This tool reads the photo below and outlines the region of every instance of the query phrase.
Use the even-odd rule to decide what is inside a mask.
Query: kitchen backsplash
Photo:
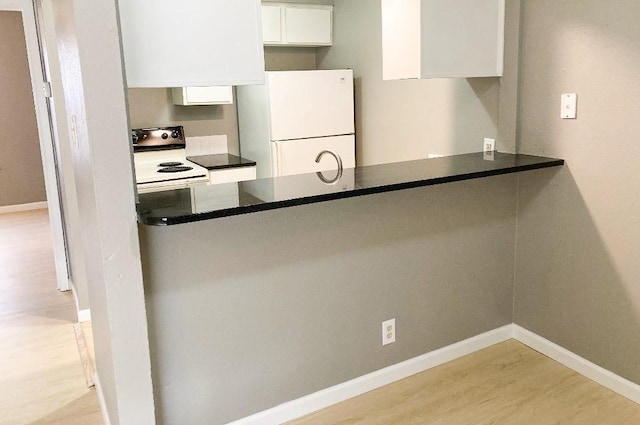
[[[206,155],[223,154],[228,152],[227,148],[228,144],[227,135],[214,135],[212,136],[204,136],[186,137],[186,145],[185,150],[186,156],[197,156]]]

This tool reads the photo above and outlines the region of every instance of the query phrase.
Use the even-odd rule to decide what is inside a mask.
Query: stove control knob
[[[169,135],[165,132],[166,133],[162,133],[161,138],[164,140],[168,139]]]
[[[171,134],[171,136],[174,140],[175,139],[179,138],[179,132],[177,130],[173,130]]]

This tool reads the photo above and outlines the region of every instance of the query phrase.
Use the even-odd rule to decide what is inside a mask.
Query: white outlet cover
[[[577,116],[577,93],[565,93],[561,95],[561,119],[575,119]]]
[[[491,138],[484,138],[483,151],[486,152],[491,152],[495,151],[495,139]]]
[[[396,329],[395,318],[382,322],[382,346],[396,342]]]

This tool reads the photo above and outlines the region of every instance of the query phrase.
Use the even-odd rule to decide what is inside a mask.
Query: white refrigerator
[[[338,162],[333,155],[325,154],[316,162],[319,153],[327,150],[339,156],[344,168],[355,168],[355,146],[353,70],[315,70],[311,71],[280,71],[266,72],[265,85],[237,86],[237,102],[241,156],[257,161],[257,178],[337,170]]]

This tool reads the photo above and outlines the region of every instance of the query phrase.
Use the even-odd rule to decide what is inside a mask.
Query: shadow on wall
[[[264,271],[320,258],[329,258],[360,250],[391,246],[411,240],[426,241],[437,241],[443,238],[458,238],[513,219],[510,201],[514,195],[512,184],[516,176],[505,176],[460,182],[395,192],[282,209],[207,221],[163,228],[163,234],[175,234],[176,238],[188,234],[194,238],[188,248],[194,254],[208,250],[224,267],[212,263],[202,268],[202,273],[197,280],[203,282],[241,275],[259,274]],[[193,257],[182,254],[172,262],[172,269],[187,268]],[[265,246],[286,247],[287,255],[277,250],[265,250]],[[233,251],[227,242],[223,247],[212,243],[217,240],[233,241]],[[459,264],[471,259],[459,258],[454,260]],[[236,235],[238,228],[242,228],[242,236]],[[148,252],[154,252],[153,246],[148,246]],[[286,229],[285,233],[274,229]],[[465,251],[461,246],[456,251]]]
[[[566,166],[556,174],[548,169],[520,175],[514,322],[617,374],[640,384],[640,371],[637,360],[640,353],[640,300],[637,287],[637,275],[632,282],[620,274],[614,259],[636,253],[610,252],[597,227],[574,179],[570,167]]]
[[[459,80],[458,84],[452,85],[450,106],[452,119],[452,133],[451,140],[454,145],[450,149],[450,154],[458,154],[482,151],[485,137],[492,138],[497,138],[500,79],[492,76],[484,78],[468,78],[464,80]],[[496,146],[497,150],[504,151],[500,146]]]

